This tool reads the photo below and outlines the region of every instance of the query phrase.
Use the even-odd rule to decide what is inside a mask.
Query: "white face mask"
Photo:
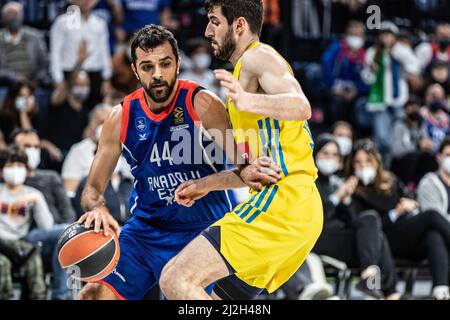
[[[448,174],[450,174],[450,157],[446,157],[446,159],[445,157],[442,163],[442,167],[444,171]]]
[[[32,147],[30,148],[26,148],[25,151],[27,155],[28,159],[28,165],[30,169],[34,170],[39,166],[41,159],[41,152],[40,148],[36,148]]]
[[[332,159],[317,159],[316,161],[316,165],[320,173],[326,176],[328,176],[334,173],[338,170],[338,162]]]
[[[357,50],[361,49],[364,45],[364,39],[360,37],[356,36],[347,36],[346,39],[346,41],[348,45],[351,49],[356,51]]]
[[[194,67],[198,68],[199,69],[206,69],[210,66],[211,62],[211,58],[209,54],[205,53],[200,53],[193,56],[192,60]]]
[[[350,138],[346,137],[336,137],[336,140],[339,146],[341,154],[344,156],[346,156],[350,154],[352,149],[352,141]]]
[[[26,107],[26,97],[22,96],[20,96],[16,98],[15,103],[16,109],[21,112],[25,111]]]
[[[72,94],[76,100],[83,102],[87,99],[90,93],[90,88],[85,86],[74,86],[72,89]]]
[[[362,183],[366,186],[374,181],[374,180],[376,176],[376,169],[373,167],[365,167],[361,169],[356,169],[355,172],[356,175]]]
[[[3,178],[5,181],[7,183],[14,186],[22,185],[25,181],[27,173],[27,171],[25,167],[5,167],[3,170]]]

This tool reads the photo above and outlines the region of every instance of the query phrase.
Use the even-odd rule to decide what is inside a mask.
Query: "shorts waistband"
[[[139,216],[135,216],[133,217],[149,226],[165,231],[174,232],[200,232],[208,227],[214,223],[215,221],[206,222],[186,223],[181,224],[168,221],[154,220],[146,218]]]

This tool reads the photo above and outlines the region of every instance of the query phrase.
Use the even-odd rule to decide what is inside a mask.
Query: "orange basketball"
[[[93,282],[102,279],[111,273],[116,266],[120,256],[120,248],[118,239],[114,232],[109,232],[108,236],[104,235],[103,230],[95,234],[93,227],[86,229],[82,224],[74,223],[65,230],[58,241],[58,259],[62,268],[66,270],[70,270],[71,275],[77,279],[87,282]]]

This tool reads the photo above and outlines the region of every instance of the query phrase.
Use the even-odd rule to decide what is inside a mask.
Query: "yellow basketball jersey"
[[[232,100],[228,97],[227,104],[227,109],[232,124],[235,140],[240,150],[248,155],[251,160],[253,160],[264,155],[271,157],[278,166],[282,169],[281,176],[284,177],[288,175],[299,174],[306,174],[311,176],[314,181],[317,177],[317,170],[315,166],[312,153],[314,146],[312,135],[308,125],[307,121],[288,121],[272,119],[258,114],[240,111],[235,108]],[[237,61],[233,75],[238,81],[242,65],[242,58]],[[255,42],[248,47],[249,50],[261,45],[269,46],[260,42]],[[292,69],[286,60],[292,74]]]

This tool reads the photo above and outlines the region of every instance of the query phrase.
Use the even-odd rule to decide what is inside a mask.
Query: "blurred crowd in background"
[[[436,0],[393,1],[343,0],[264,0],[264,23],[261,40],[275,47],[290,63],[313,109],[310,125],[316,141],[314,154],[319,173],[317,183],[323,199],[325,218],[324,232],[313,251],[318,255],[331,257],[359,269],[358,289],[368,296],[393,299],[403,298],[397,290],[396,262],[400,259],[427,264],[431,281],[430,297],[449,300],[450,231],[450,126],[450,1]],[[67,299],[72,297],[67,287],[67,276],[58,265],[56,243],[62,230],[84,213],[79,200],[96,150],[102,126],[111,108],[140,86],[131,69],[131,44],[133,33],[148,24],[162,24],[174,33],[182,50],[181,79],[193,80],[225,99],[227,93],[219,87],[212,70],[219,67],[233,68],[228,64],[213,58],[208,40],[203,37],[207,19],[202,0],[42,0],[0,1],[1,11],[0,47],[0,174],[0,299],[13,299],[14,285],[20,282],[22,298],[31,299]],[[122,224],[129,218],[128,197],[134,183],[127,166],[121,159],[105,195],[112,215]],[[328,297],[334,294],[325,280],[313,281],[316,262],[313,256],[282,289],[289,299],[310,297],[324,288]],[[380,22],[375,29],[367,26],[368,8],[374,5],[380,9]],[[381,288],[369,287],[366,280],[379,269],[382,275]],[[21,217],[20,224],[11,222],[10,216]]]

